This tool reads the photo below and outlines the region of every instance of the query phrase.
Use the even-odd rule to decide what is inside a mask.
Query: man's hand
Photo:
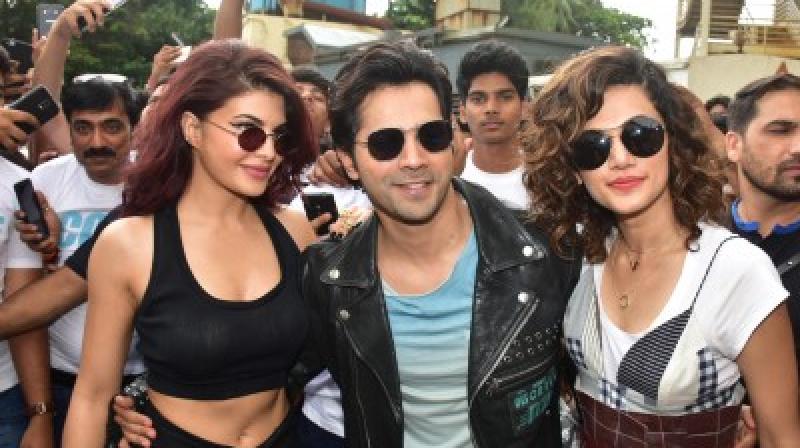
[[[11,72],[6,76],[3,91],[3,96],[6,97],[16,98],[30,91],[32,87],[32,82],[33,72],[29,71],[23,74],[17,73],[19,65],[19,61],[13,60],[11,62]]]
[[[38,120],[32,115],[26,112],[9,109],[0,109],[0,144],[9,151],[14,151],[27,141],[28,135],[14,123],[26,123],[38,128],[39,124]]]
[[[119,448],[130,448],[134,444],[140,447],[151,447],[151,439],[155,439],[156,433],[151,420],[147,417],[135,411],[133,400],[126,396],[118,395],[114,398],[113,405],[114,419],[120,426],[123,432],[124,437],[119,444]]]
[[[44,414],[32,417],[25,432],[24,433],[20,444],[20,448],[54,448],[53,414]]]
[[[70,36],[78,37],[82,34],[81,25],[78,18],[82,18],[85,23],[85,30],[92,33],[104,25],[104,14],[111,9],[108,2],[104,0],[79,0],[68,7],[61,13],[51,29],[51,34],[57,34],[68,40]]]
[[[309,181],[315,184],[326,184],[341,187],[349,185],[349,182],[342,164],[335,151],[329,150],[318,157],[312,168],[309,172],[308,177]]]
[[[29,224],[24,221],[25,215],[21,210],[15,211],[15,228],[19,232],[21,240],[26,243],[31,250],[41,253],[46,263],[49,264],[57,262],[58,248],[58,241],[60,234],[60,219],[50,206],[45,196],[40,192],[36,190],[36,194],[42,208],[50,234],[48,238],[44,239],[34,224]]]
[[[168,45],[163,45],[161,49],[154,56],[150,75],[147,82],[147,90],[150,92],[154,91],[160,79],[168,74],[171,68],[175,65],[175,61],[181,54],[181,47]]]

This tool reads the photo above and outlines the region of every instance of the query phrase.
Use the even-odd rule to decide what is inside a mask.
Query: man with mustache
[[[136,94],[127,83],[113,83],[98,77],[85,82],[75,83],[65,89],[62,99],[62,107],[69,131],[72,153],[49,161],[37,167],[30,176],[35,188],[43,194],[45,210],[52,209],[60,219],[60,229],[54,228],[48,242],[57,244],[57,255],[53,261],[60,266],[86,240],[93,234],[96,227],[109,211],[122,203],[122,175],[129,158],[132,130],[139,118],[140,106]],[[85,312],[85,304],[66,313],[48,327],[23,335],[15,350],[15,363],[32,419],[50,421],[50,425],[37,425],[36,430],[40,432],[36,446],[47,446],[60,440],[64,422],[80,361]],[[74,3],[61,14],[53,26],[35,75],[35,81],[44,85],[58,98],[68,48],[72,37],[81,34],[77,19],[84,16],[90,33],[102,24],[105,3],[100,1]],[[132,350],[123,374],[134,375],[145,371],[140,359]],[[21,225],[24,234],[30,230]]]
[[[738,168],[739,200],[732,204],[731,210],[735,231],[763,249],[776,265],[790,297],[787,301],[795,339],[795,348],[800,359],[800,271],[797,267],[800,262],[800,78],[789,73],[760,79],[749,84],[738,91],[728,111],[729,131],[726,136],[727,156]]]

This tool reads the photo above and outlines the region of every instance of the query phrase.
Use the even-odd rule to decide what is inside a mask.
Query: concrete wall
[[[320,24],[327,27],[374,33],[377,36],[381,35],[381,31],[370,27],[315,20],[270,15],[248,14],[244,21],[242,37],[244,41],[251,45],[264,49],[279,58],[284,64],[289,65],[287,38],[284,34],[287,30],[306,23]]]
[[[783,61],[785,62],[790,72],[794,74],[800,74],[800,61],[767,55],[739,54],[726,54],[691,58],[689,62],[688,77],[688,87],[704,101],[717,94],[732,95],[743,86],[756,79],[774,74]]]

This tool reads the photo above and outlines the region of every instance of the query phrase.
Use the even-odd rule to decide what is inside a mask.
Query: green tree
[[[419,30],[431,27],[433,25],[435,14],[435,2],[430,0],[390,0],[389,7],[386,13],[386,17],[391,20],[395,27],[402,29],[415,30]]]
[[[502,5],[503,13],[511,17],[509,26],[526,29],[555,32],[560,32],[595,38],[605,41],[644,48],[648,43],[644,30],[652,25],[649,20],[610,8],[605,8],[599,0],[503,0]],[[432,26],[435,13],[435,1],[411,0],[391,0],[387,16],[399,28],[418,30]]]
[[[214,12],[206,7],[202,0],[128,0],[125,4],[110,14],[106,19],[104,28],[93,34],[87,34],[78,39],[73,39],[65,71],[65,79],[69,80],[80,73],[118,73],[130,77],[138,87],[143,85],[149,75],[153,55],[165,44],[174,44],[170,37],[170,32],[176,32],[188,46],[211,38]],[[5,30],[6,36],[29,40],[35,23],[36,0],[0,0],[0,30]],[[65,5],[72,4],[71,0],[54,0]]]

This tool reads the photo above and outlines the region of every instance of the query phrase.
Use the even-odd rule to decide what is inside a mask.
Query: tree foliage
[[[643,48],[649,43],[644,30],[652,25],[650,20],[622,12],[612,8],[605,8],[599,0],[502,0],[502,12],[510,17],[510,27],[542,31],[559,32],[600,39],[606,42],[633,46]],[[419,0],[391,0],[387,16],[399,28],[411,29],[415,30],[433,26],[436,2]]]
[[[431,27],[433,25],[435,14],[435,2],[430,0],[390,0],[389,7],[386,13],[386,17],[391,20],[395,27],[402,29],[415,30],[419,30]]]
[[[188,46],[211,38],[214,12],[206,7],[202,0],[128,0],[125,4],[110,14],[106,19],[104,28],[93,34],[86,34],[79,39],[73,39],[65,71],[65,79],[69,80],[80,73],[119,73],[133,79],[136,85],[142,85],[148,78],[153,55],[165,44],[174,45],[170,36],[170,32],[176,32]],[[5,35],[29,41],[36,22],[35,15],[37,0],[0,0],[0,30],[4,30]],[[47,0],[53,3],[71,4],[72,0]]]

